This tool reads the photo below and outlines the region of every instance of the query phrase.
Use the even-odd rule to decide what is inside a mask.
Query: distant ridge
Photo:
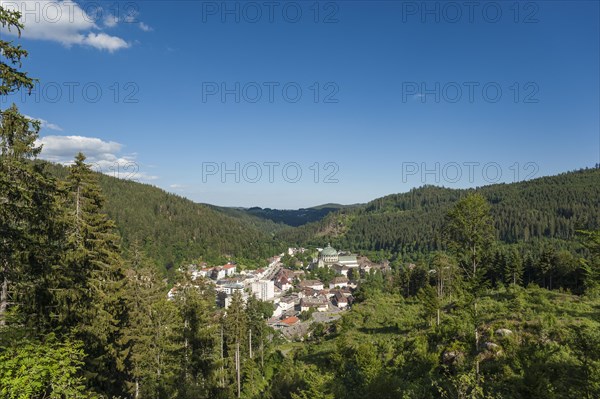
[[[434,186],[426,186],[414,189],[406,193],[390,195],[376,199],[366,204],[333,212],[321,220],[293,229],[284,230],[276,237],[281,240],[301,245],[318,244],[329,241],[340,247],[359,251],[424,252],[441,248],[441,230],[446,212],[458,199],[470,192],[476,190],[485,196],[491,204],[499,239],[507,243],[524,242],[540,238],[572,240],[577,229],[600,229],[600,168],[578,170],[516,183],[491,185],[472,189],[453,189]]]
[[[150,185],[99,175],[99,182],[107,199],[106,211],[116,222],[126,248],[135,240],[141,242],[148,255],[159,265],[168,269],[184,261],[200,258],[216,263],[231,258],[258,265],[261,260],[280,252],[289,245],[320,245],[330,241],[340,248],[356,251],[424,252],[441,248],[440,232],[444,216],[453,203],[475,189],[454,189],[431,186],[417,188],[405,193],[388,195],[363,204],[344,205],[329,203],[309,208],[294,210],[281,210],[266,208],[234,208],[200,204]],[[492,185],[476,188],[490,201],[500,240],[511,243],[544,238],[572,240],[577,229],[600,229],[600,169],[584,169],[517,183]],[[59,177],[66,177],[67,169],[60,165],[48,164],[53,174]]]

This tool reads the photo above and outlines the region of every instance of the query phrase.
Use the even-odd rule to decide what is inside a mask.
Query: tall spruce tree
[[[521,285],[523,281],[523,273],[524,267],[523,260],[520,254],[517,249],[513,248],[508,252],[507,262],[504,266],[504,280],[506,284]]]
[[[183,323],[183,348],[182,365],[183,379],[186,383],[184,397],[195,398],[210,398],[215,395],[211,387],[216,386],[219,350],[219,326],[215,317],[215,291],[207,281],[202,280],[190,281],[186,279],[182,282],[178,293],[175,297],[175,301],[180,312]]]
[[[494,228],[490,205],[484,197],[480,194],[472,193],[457,202],[453,208],[448,212],[444,229],[444,235],[448,246],[458,254],[465,264],[464,271],[468,278],[473,279],[480,277],[478,269],[482,258],[488,246],[494,239]]]
[[[458,201],[452,209],[447,214],[444,232],[448,245],[463,262],[463,269],[466,279],[466,295],[471,305],[474,329],[475,374],[479,375],[479,326],[478,301],[482,287],[483,270],[481,263],[484,256],[494,238],[494,231],[493,220],[490,213],[490,205],[482,195],[474,193]]]
[[[64,325],[70,327],[77,336],[84,341],[87,354],[86,367],[90,384],[101,392],[114,395],[123,395],[125,378],[124,350],[122,336],[126,318],[125,289],[125,276],[119,248],[119,239],[114,222],[103,213],[104,198],[101,193],[94,174],[85,162],[85,156],[79,153],[70,169],[65,186],[69,196],[69,211],[67,217],[69,221],[68,250],[65,261],[68,267],[63,279],[63,308],[60,317],[64,319]]]
[[[39,332],[48,326],[52,301],[50,271],[57,263],[62,237],[55,180],[46,172],[43,164],[36,164],[32,162],[42,150],[36,143],[41,124],[22,115],[14,104],[9,108],[0,112],[0,327],[8,324],[9,312],[17,317],[19,325],[28,327]],[[29,54],[20,46],[0,38],[0,98],[23,89],[32,89],[36,81],[21,70],[23,59]],[[16,30],[19,36],[23,27],[19,20],[20,13],[0,7],[0,29]],[[16,312],[10,312],[11,304]]]
[[[244,356],[246,352],[246,339],[248,331],[248,319],[245,310],[245,305],[241,293],[237,290],[232,296],[231,302],[223,319],[225,337],[226,357],[226,362],[225,366],[230,379],[231,386],[235,386],[236,396],[240,398],[241,392],[241,376]]]
[[[600,230],[595,231],[580,231],[579,234],[583,239],[584,246],[589,250],[590,254],[589,259],[581,259],[580,262],[584,277],[584,284],[586,292],[590,293],[600,294]]]
[[[15,104],[0,113],[0,390],[2,397],[19,398],[54,398],[65,397],[77,399],[96,398],[95,394],[85,388],[81,371],[82,360],[85,356],[82,341],[55,335],[53,331],[57,324],[55,318],[59,295],[57,277],[64,269],[61,262],[65,243],[65,226],[57,183],[46,171],[44,163],[34,162],[42,149],[36,143],[41,124],[20,114]],[[0,37],[0,98],[22,89],[32,89],[34,82],[21,68],[23,58],[27,56],[27,51]],[[20,13],[0,7],[0,29],[16,30],[20,36],[23,26],[20,22]]]
[[[128,389],[133,399],[140,399],[154,395],[154,379],[153,358],[150,348],[152,347],[155,334],[151,317],[152,310],[156,304],[162,300],[165,290],[165,286],[141,250],[137,241],[132,244],[130,251],[129,267],[126,273],[127,277],[127,290],[128,318],[123,335],[122,342],[128,349],[127,365],[128,375]]]
[[[183,354],[182,331],[183,323],[176,304],[172,301],[163,297],[157,302],[153,303],[149,314],[152,331],[152,339],[148,348],[148,354],[151,361],[148,365],[148,371],[153,373],[149,380],[152,391],[146,398],[167,398],[180,397],[184,389],[184,383],[180,378],[182,372],[181,363],[181,358]]]

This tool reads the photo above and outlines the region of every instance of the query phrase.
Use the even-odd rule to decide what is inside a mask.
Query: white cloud
[[[37,144],[42,144],[43,148],[41,158],[54,162],[65,164],[69,164],[78,152],[84,153],[91,162],[102,161],[114,162],[118,158],[115,154],[119,153],[123,146],[119,143],[111,141],[107,142],[97,138],[78,136],[61,136],[49,135],[39,139]]]
[[[119,18],[111,14],[105,17],[103,21],[105,27],[112,28],[114,27],[118,24],[119,20]]]
[[[94,19],[103,11],[99,9],[93,10],[88,7],[84,10],[76,2],[68,0],[20,0],[16,1],[0,0],[0,5],[7,9],[20,11],[22,15],[20,21],[26,26],[22,33],[23,37],[31,39],[46,40],[58,42],[67,47],[75,45],[88,46],[111,52],[130,47],[130,44],[121,38],[103,33],[95,33],[91,30],[100,30]],[[13,30],[11,34],[17,34]],[[4,28],[3,32],[8,32]],[[115,22],[109,21],[108,24]]]
[[[127,13],[129,14],[127,15],[126,15],[124,19],[126,23],[135,23],[139,14],[137,11],[131,11]]]
[[[123,145],[113,141],[105,141],[98,138],[79,136],[66,136],[48,135],[37,140],[36,145],[42,145],[42,151],[39,158],[53,162],[68,165],[72,163],[74,158],[77,153],[82,152],[87,158],[86,162],[90,164],[93,170],[102,173],[116,177],[130,180],[143,181],[157,180],[158,176],[151,175],[140,171],[140,167],[135,158],[135,154],[121,155]]]
[[[98,49],[104,49],[113,52],[123,48],[128,48],[130,45],[122,39],[118,37],[108,35],[104,33],[100,33],[96,34],[91,32],[83,39],[82,43]]]
[[[188,185],[178,184],[171,184],[170,186],[169,184],[169,189],[168,191],[175,193],[179,193],[179,194],[188,192],[189,187]]]
[[[153,31],[153,28],[143,22],[140,22],[139,25],[139,27],[142,31],[147,32]]]
[[[27,118],[31,120],[39,121],[42,129],[46,128],[47,129],[58,131],[63,131],[63,129],[59,126],[55,124],[49,122],[45,120],[40,118],[35,118],[27,115],[23,115]]]

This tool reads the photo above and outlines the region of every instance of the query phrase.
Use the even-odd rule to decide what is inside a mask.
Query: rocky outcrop
[[[501,329],[497,329],[495,332],[496,335],[502,337],[506,337],[514,333],[513,332],[513,331],[509,329],[503,328],[499,328]]]

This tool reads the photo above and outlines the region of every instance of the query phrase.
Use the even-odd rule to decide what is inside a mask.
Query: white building
[[[226,271],[221,267],[215,267],[217,268],[213,268],[213,270],[211,272],[210,278],[214,280],[220,280],[226,277]]]
[[[306,298],[301,299],[300,306],[301,311],[307,311],[313,308],[320,312],[324,312],[328,310],[328,302],[327,298],[321,295],[316,297]]]
[[[300,247],[302,248],[289,247],[287,253],[289,254],[287,255],[293,256],[299,253],[303,254],[306,250],[307,249]]]
[[[349,268],[358,268],[359,266],[358,260],[356,255],[353,255],[339,252],[328,244],[324,249],[320,250],[317,261],[318,262],[312,266],[320,268],[325,267],[331,267],[337,265],[345,266]]]
[[[236,265],[232,264],[228,264],[223,266],[223,270],[225,270],[226,277],[227,276],[232,276],[236,274]]]
[[[344,266],[346,266],[350,268],[358,268],[359,266],[358,260],[356,255],[339,255],[337,264],[338,263]]]
[[[282,301],[279,302],[275,308],[273,315],[273,317],[278,317],[282,315],[284,313],[290,310],[294,310],[294,303],[293,298],[292,300]]]
[[[253,282],[251,286],[252,293],[259,299],[263,301],[267,301],[274,298],[274,282],[269,280],[258,280],[260,281]]]
[[[322,249],[319,253],[318,258],[317,267],[321,268],[324,267],[328,267],[338,262],[338,252],[328,244],[326,248]]]
[[[335,296],[333,301],[336,306],[341,309],[347,308],[348,306],[348,298],[340,292],[338,291]]]
[[[278,318],[282,315],[284,311],[282,307],[281,307],[279,303],[274,309],[272,316],[272,317],[277,318]]]
[[[218,285],[216,289],[218,291],[223,292],[228,295],[232,295],[237,291],[243,292],[244,288],[243,284],[237,283],[223,283],[225,284]]]
[[[330,282],[329,287],[331,289],[333,289],[337,287],[341,288],[349,286],[348,285],[348,278],[346,277],[336,277]]]
[[[318,280],[304,280],[299,283],[299,287],[302,288],[310,288],[314,290],[319,291],[324,289],[324,286],[322,282]]]
[[[293,287],[290,281],[286,276],[282,275],[278,277],[277,277],[275,281],[275,285],[282,291],[286,291],[292,288],[294,288]]]
[[[338,274],[342,275],[346,277],[348,276],[348,273],[350,269],[349,267],[344,265],[337,264],[333,266],[334,271]]]

